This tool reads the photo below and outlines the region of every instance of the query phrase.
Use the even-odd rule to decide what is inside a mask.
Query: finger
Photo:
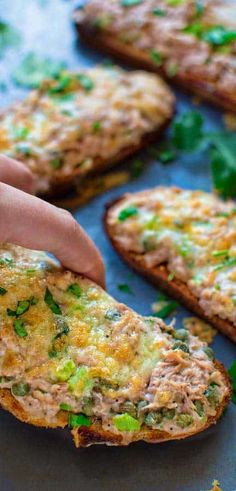
[[[31,193],[33,192],[34,179],[33,175],[29,169],[23,164],[4,155],[0,155],[0,182],[8,184],[14,187],[26,192]]]
[[[104,265],[100,254],[94,244],[79,224],[77,223],[69,212],[60,209],[40,199],[13,188],[5,184],[0,183],[0,242],[10,242],[27,248],[39,250],[46,250],[54,254],[65,267],[79,273],[81,273],[103,286],[105,285]]]

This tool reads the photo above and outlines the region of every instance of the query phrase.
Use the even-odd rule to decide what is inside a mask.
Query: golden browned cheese
[[[186,287],[191,294],[186,303],[191,309],[194,304],[199,305],[199,310],[192,308],[199,315],[210,321],[217,327],[215,317],[222,319],[222,331],[227,330],[227,325],[231,326],[227,332],[235,341],[236,337],[236,236],[235,232],[236,216],[236,210],[234,202],[230,201],[226,202],[212,194],[199,191],[191,191],[174,188],[157,187],[151,190],[126,195],[109,208],[106,218],[106,225],[108,233],[115,246],[125,259],[129,258],[132,264],[154,279],[155,274],[162,273],[163,264],[167,270],[166,279],[160,280],[170,292],[176,295],[180,301],[185,299]]]
[[[96,48],[101,48],[137,66],[162,73],[166,77],[175,81],[186,88],[228,110],[236,112],[236,5],[234,0],[182,0],[177,1],[159,0],[91,0],[86,3],[84,9],[75,11],[74,18],[82,38]]]
[[[116,163],[126,156],[148,143],[148,141],[162,131],[172,118],[174,107],[174,97],[166,85],[158,76],[139,71],[128,73],[121,69],[113,67],[107,68],[101,66],[82,72],[63,72],[58,80],[46,80],[38,90],[32,91],[24,101],[5,111],[0,120],[0,151],[24,163],[28,166],[35,175],[35,193],[46,194],[80,183],[82,179],[93,173],[97,173]]]
[[[103,442],[126,445],[135,440],[160,441],[185,437],[203,430],[218,419],[230,396],[230,387],[226,373],[221,365],[213,360],[213,355],[207,345],[183,330],[177,331],[156,318],[142,317],[124,305],[117,302],[98,286],[89,280],[59,268],[44,255],[17,247],[5,245],[0,249],[0,400],[2,405],[22,420],[39,426],[52,427],[70,425],[77,445],[86,445],[97,442]]]

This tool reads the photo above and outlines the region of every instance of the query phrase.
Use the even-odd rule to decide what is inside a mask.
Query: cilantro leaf
[[[203,40],[215,46],[220,46],[228,44],[236,40],[236,30],[232,30],[227,28],[223,26],[214,26],[203,32],[202,36],[201,36]]]
[[[120,284],[117,286],[119,290],[123,292],[124,293],[129,294],[133,294],[133,292],[129,285],[124,283],[125,284]]]
[[[172,126],[172,135],[173,142],[178,149],[188,151],[193,151],[198,149],[203,140],[203,117],[199,112],[195,111],[190,111],[183,114],[176,120],[174,122]]]
[[[211,159],[211,167],[213,182],[215,188],[224,198],[232,197],[236,197],[236,138],[235,134],[226,132],[222,132],[211,137],[212,144]]]
[[[54,61],[49,58],[44,58],[40,56],[35,53],[29,53],[25,57],[20,64],[16,69],[13,74],[13,79],[15,83],[21,86],[29,88],[38,88],[42,82],[46,78],[54,78],[56,79],[65,68],[65,63],[60,61]]]
[[[236,360],[235,360],[232,365],[228,371],[230,377],[232,382],[233,390],[233,395],[232,400],[236,405]]]
[[[157,312],[151,315],[159,318],[164,319],[170,315],[179,305],[176,301],[170,301]]]

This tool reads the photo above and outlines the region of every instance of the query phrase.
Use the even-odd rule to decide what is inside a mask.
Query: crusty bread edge
[[[198,431],[187,432],[177,436],[158,430],[152,430],[145,425],[141,431],[133,433],[132,442],[143,441],[150,443],[159,443],[167,441],[183,439],[199,433],[205,430],[217,422],[231,398],[232,392],[230,381],[226,371],[221,363],[215,360],[215,366],[222,374],[226,385],[228,389],[228,392],[224,399],[217,408],[216,415],[208,418],[204,426]],[[96,419],[90,427],[81,426],[72,430],[72,433],[76,447],[87,447],[93,444],[102,444],[122,446],[126,445],[122,441],[122,435],[113,433],[108,431],[104,431],[100,422]],[[49,424],[43,419],[31,419],[29,415],[24,411],[20,404],[12,395],[9,389],[0,389],[0,403],[3,408],[12,414],[18,419],[23,422],[29,424],[39,427],[52,428],[65,428],[67,425],[67,414],[64,410],[59,412],[56,422]]]
[[[133,252],[124,251],[118,242],[113,236],[112,229],[108,224],[108,215],[112,209],[112,207],[122,201],[125,197],[121,197],[108,204],[106,210],[104,217],[104,224],[105,230],[114,248],[124,261],[139,273],[145,277],[155,285],[169,295],[173,297],[186,307],[189,310],[194,312],[195,314],[208,322],[221,332],[230,338],[234,342],[236,342],[236,328],[232,323],[217,316],[208,316],[199,304],[197,297],[191,292],[185,283],[180,280],[175,278],[171,280],[168,280],[169,272],[165,264],[162,264],[148,269],[145,264],[142,254],[138,254]]]
[[[80,22],[76,21],[76,26],[82,41],[92,48],[103,52],[108,55],[115,57],[125,64],[132,65],[133,67],[145,69],[157,73],[178,86],[183,88],[188,92],[192,92],[201,98],[210,102],[218,107],[231,112],[236,112],[236,100],[234,100],[223,91],[216,88],[213,83],[207,82],[200,77],[192,76],[191,72],[183,75],[177,73],[174,77],[170,77],[163,68],[153,63],[146,53],[131,46],[118,41],[115,37],[108,33],[102,32],[83,21]]]

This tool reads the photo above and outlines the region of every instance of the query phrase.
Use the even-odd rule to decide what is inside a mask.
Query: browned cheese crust
[[[109,169],[157,140],[172,120],[174,112],[175,100],[174,96],[164,82],[156,76],[140,72],[126,72],[118,68],[107,69],[99,67],[80,73],[68,73],[70,85],[67,91],[54,95],[53,90],[58,82],[51,80],[45,81],[39,89],[31,93],[23,103],[19,103],[0,114],[0,151],[22,162],[31,170],[35,177],[35,194],[49,198],[59,196],[72,189],[83,195],[83,186]],[[78,81],[78,76],[84,76],[92,85],[90,90],[81,88]],[[43,121],[41,125],[37,123],[40,116]],[[68,102],[66,98],[73,98]]]
[[[163,264],[147,269],[142,254],[132,252],[124,251],[118,242],[113,238],[112,227],[109,226],[107,218],[109,213],[113,206],[123,199],[120,198],[107,205],[107,209],[104,218],[104,224],[105,230],[114,248],[121,257],[127,263],[139,273],[145,277],[155,285],[169,295],[173,297],[181,303],[188,309],[211,324],[222,333],[229,337],[232,341],[236,342],[236,329],[234,325],[228,321],[223,319],[216,315],[211,317],[206,314],[199,304],[198,300],[189,289],[184,282],[178,279],[174,278],[172,280],[168,280],[169,274],[167,267]]]

